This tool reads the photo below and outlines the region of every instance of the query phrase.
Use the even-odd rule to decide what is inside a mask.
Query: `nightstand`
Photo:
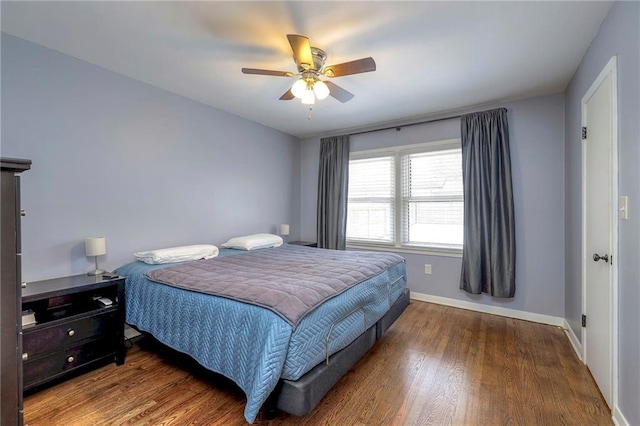
[[[290,245],[295,245],[313,247],[317,247],[317,243],[316,242],[300,241],[292,241],[287,243]]]
[[[105,279],[100,276],[79,275],[28,283],[22,290],[22,300],[23,322],[27,322],[23,327],[22,351],[23,369],[23,385],[25,391],[50,381],[79,373],[115,361],[117,365],[123,365],[125,356],[124,338],[125,303],[124,296],[125,277]]]

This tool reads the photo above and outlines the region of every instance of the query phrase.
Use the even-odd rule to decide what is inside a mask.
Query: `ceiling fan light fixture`
[[[294,82],[294,83],[291,88],[291,93],[297,98],[303,99],[306,91],[307,91],[307,83],[305,79],[301,78]]]
[[[305,90],[305,92],[303,96],[302,97],[302,104],[309,105],[313,105],[315,102],[315,96],[313,90]]]
[[[376,63],[372,57],[361,58],[357,60],[325,66],[327,56],[325,51],[310,45],[308,37],[294,34],[287,34],[287,38],[291,47],[294,61],[297,67],[297,79],[290,88],[278,99],[283,100],[301,99],[303,104],[309,105],[314,104],[316,98],[321,100],[331,96],[342,103],[350,101],[354,96],[353,94],[329,80],[321,81],[320,77],[332,78],[376,71]],[[285,77],[294,77],[293,72],[248,68],[241,68],[242,73],[249,74]]]
[[[314,83],[313,88],[313,90],[317,99],[322,100],[328,97],[330,93],[330,90],[326,84],[322,80],[318,80]]]

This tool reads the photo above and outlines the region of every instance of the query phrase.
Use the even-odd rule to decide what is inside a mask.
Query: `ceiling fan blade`
[[[355,95],[337,85],[330,81],[325,81],[325,83],[329,88],[331,96],[343,103],[347,102],[353,98]]]
[[[373,58],[369,57],[336,65],[325,66],[322,74],[328,77],[337,77],[374,71],[376,70],[376,64]]]
[[[291,91],[290,89],[282,95],[279,99],[282,100],[291,100],[295,98],[295,97]]]
[[[292,77],[294,74],[290,72],[279,71],[269,70],[258,69],[248,68],[242,68],[242,73],[247,74],[266,75],[273,76]]]
[[[298,66],[304,69],[315,69],[313,58],[309,41],[308,37],[292,34],[288,34],[287,37],[292,49],[295,61]]]

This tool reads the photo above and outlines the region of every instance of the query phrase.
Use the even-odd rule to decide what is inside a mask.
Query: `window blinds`
[[[463,232],[463,214],[462,169],[461,148],[422,152],[401,155],[402,171],[402,243],[410,245],[421,245],[451,247],[457,247],[462,245]]]
[[[393,243],[395,235],[394,231],[395,215],[395,156],[384,156],[382,157],[370,158],[350,161],[349,172],[348,206],[347,223],[347,239],[380,243]]]

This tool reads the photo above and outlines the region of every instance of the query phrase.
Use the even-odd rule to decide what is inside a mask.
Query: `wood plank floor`
[[[586,367],[578,360],[564,333],[560,328],[421,302],[413,301],[405,312],[366,356],[350,370],[310,414],[302,418],[279,413],[275,420],[267,421],[262,412],[255,424],[268,425],[611,425],[610,413]],[[77,425],[243,425],[244,394],[230,381],[208,372],[189,360],[142,338],[128,352],[125,365],[118,367],[112,364],[25,397],[25,423],[30,426]]]

